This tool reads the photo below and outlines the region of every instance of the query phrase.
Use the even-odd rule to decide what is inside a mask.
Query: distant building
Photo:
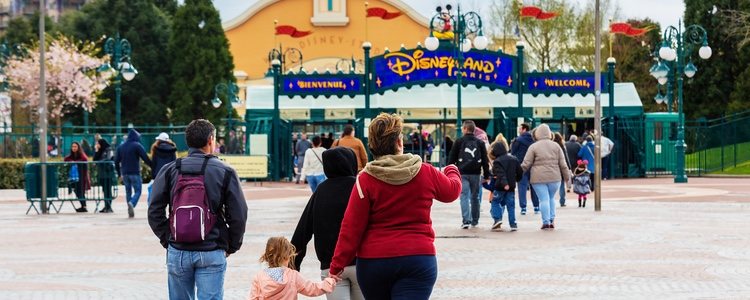
[[[39,0],[0,0],[0,32],[4,32],[7,28],[10,20],[15,17],[20,16],[30,16],[37,12],[39,7]],[[53,21],[58,21],[60,16],[64,13],[71,10],[78,10],[85,4],[92,0],[47,0],[47,14]]]

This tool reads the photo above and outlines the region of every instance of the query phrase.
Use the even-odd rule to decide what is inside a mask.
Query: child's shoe
[[[522,208],[521,211],[521,215],[526,215],[527,211],[527,210],[526,208]]]

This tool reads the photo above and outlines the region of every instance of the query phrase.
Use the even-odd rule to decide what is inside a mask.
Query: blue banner
[[[403,87],[410,87],[415,85],[438,84],[444,83],[455,84],[458,71],[458,60],[451,49],[439,49],[432,51],[420,48],[387,53],[373,58],[372,63],[373,76],[372,87],[372,93],[382,93],[388,90],[393,90]],[[463,85],[471,84],[480,87],[488,87],[493,90],[498,89],[508,92],[513,91],[516,86],[515,77],[515,57],[498,52],[473,50],[464,54],[464,59],[461,67],[462,81]]]
[[[590,72],[570,73],[553,72],[539,73],[525,73],[526,83],[524,87],[524,92],[535,95],[540,94],[548,95],[553,94],[559,95],[566,94],[580,94],[582,95],[593,94],[595,90],[595,74]],[[604,94],[608,91],[608,74],[605,72],[601,74],[601,89]]]
[[[363,76],[358,74],[290,74],[282,76],[281,94],[289,96],[323,96],[327,97],[334,96],[352,96],[364,93]]]

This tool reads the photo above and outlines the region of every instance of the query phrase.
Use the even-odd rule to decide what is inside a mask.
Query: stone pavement
[[[436,202],[433,208],[433,218],[437,239],[439,276],[432,299],[529,299],[533,298],[680,299],[691,298],[750,299],[750,228],[747,224],[750,211],[750,179],[711,179],[691,178],[688,185],[676,185],[666,178],[604,181],[603,211],[594,213],[592,196],[586,209],[570,206],[558,209],[555,232],[540,231],[541,221],[538,215],[518,216],[520,230],[516,232],[490,232],[489,204],[484,200],[479,228],[461,230],[459,202],[444,204]],[[166,299],[165,252],[151,232],[145,218],[145,205],[138,206],[135,219],[127,219],[125,207],[121,198],[115,203],[115,214],[75,214],[68,205],[60,215],[24,215],[26,207],[22,191],[1,191],[0,196],[0,299]],[[225,285],[225,299],[245,299],[253,274],[262,268],[258,260],[267,237],[279,235],[290,237],[310,193],[306,186],[276,183],[259,186],[248,182],[244,187],[250,211],[244,247],[230,258]],[[309,253],[302,266],[304,276],[313,279],[318,277],[318,264],[310,242]]]

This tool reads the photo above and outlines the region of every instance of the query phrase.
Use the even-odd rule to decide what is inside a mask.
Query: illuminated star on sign
[[[494,74],[493,77],[495,79],[497,79],[498,75],[496,74]]]
[[[538,82],[536,81],[534,81],[534,86],[535,88],[538,87]]]
[[[350,84],[353,88],[355,84],[353,80],[351,80],[350,83]]]
[[[382,82],[378,76],[376,82],[376,84],[379,86],[377,87],[381,87]]]
[[[506,82],[508,83],[508,86],[511,86],[513,81],[511,77],[512,76],[508,76],[508,78]]]
[[[489,75],[486,75],[485,78],[486,81],[490,81],[490,79],[491,79]]]
[[[293,84],[291,83],[289,83],[289,88],[292,89],[293,88]]]
[[[439,74],[438,71],[434,71],[436,72],[434,73],[437,78]]]
[[[406,75],[406,80],[409,81],[410,80],[410,76],[408,75]]]
[[[393,63],[390,59],[388,63],[389,64],[387,64],[390,70],[391,68],[392,70]]]
[[[500,58],[497,58],[496,62],[495,62],[498,67],[501,65],[501,61]]]

